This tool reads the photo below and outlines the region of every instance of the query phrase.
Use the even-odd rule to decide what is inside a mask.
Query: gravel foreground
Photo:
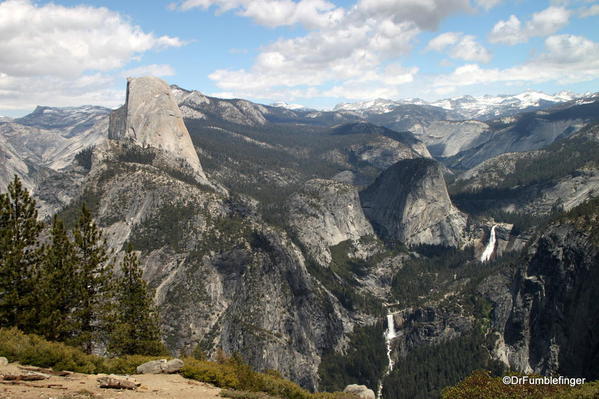
[[[221,389],[198,381],[186,379],[177,374],[153,374],[122,376],[114,376],[141,384],[136,390],[124,390],[103,388],[99,388],[98,378],[108,376],[104,374],[89,374],[71,373],[67,376],[58,376],[52,375],[48,378],[38,381],[7,381],[4,376],[24,375],[29,372],[17,363],[11,363],[5,366],[0,366],[0,399],[134,399],[147,399],[151,398],[172,399],[223,399],[219,394]]]

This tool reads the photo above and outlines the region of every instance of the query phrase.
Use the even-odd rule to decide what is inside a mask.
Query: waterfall
[[[386,340],[389,341],[392,339],[396,337],[393,314],[388,314],[387,317],[387,325]]]
[[[391,343],[392,339],[396,337],[393,314],[389,313],[387,316],[387,329],[384,334],[385,339],[386,343],[386,352],[388,360],[388,366],[386,370],[379,383],[377,394],[377,399],[381,399],[382,395],[383,384],[383,380],[393,369],[394,363],[391,357],[392,348]]]
[[[496,225],[494,225],[491,230],[489,241],[481,257],[481,262],[485,262],[489,261],[495,249],[496,239]]]

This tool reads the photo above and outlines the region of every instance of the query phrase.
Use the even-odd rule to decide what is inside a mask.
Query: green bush
[[[10,362],[18,362],[29,365],[90,374],[98,373],[117,374],[134,374],[137,366],[151,360],[155,360],[159,357],[132,355],[115,358],[107,358],[87,354],[80,350],[61,343],[50,342],[37,335],[24,333],[15,328],[1,328],[0,333],[0,356],[6,357]],[[274,397],[289,399],[357,399],[352,395],[341,393],[321,393],[313,394],[294,383],[281,377],[277,372],[260,373],[255,371],[240,358],[239,354],[229,358],[223,356],[219,362],[200,360],[189,357],[184,359],[184,365],[181,371],[183,377],[209,383],[222,388],[233,389],[228,397],[235,399],[267,399]]]
[[[15,328],[8,329],[0,329],[0,356],[6,357],[9,361],[43,367],[50,367],[56,370],[66,370],[84,373],[95,373],[102,365],[103,359],[97,356],[89,355],[80,350],[61,343],[55,343],[49,342],[39,336],[32,334],[25,334]]]
[[[140,355],[127,355],[122,357],[112,358],[102,358],[103,360],[102,367],[97,371],[109,374],[135,374],[137,366],[152,360],[160,359],[165,357],[148,356]]]
[[[502,382],[501,377],[492,377],[488,371],[483,370],[479,370],[472,373],[472,374],[455,386],[444,389],[441,395],[442,399],[590,399],[599,397],[599,382],[592,382],[575,387],[571,387],[566,385],[555,385],[521,384],[507,385]]]
[[[212,384],[222,388],[229,388],[222,395],[234,399],[267,399],[273,397],[288,399],[357,399],[352,395],[340,392],[334,393],[312,393],[302,388],[297,384],[283,378],[275,372],[260,373],[252,370],[237,354],[231,358],[223,359],[219,362],[202,361],[191,358],[184,359],[185,364],[181,372],[184,377]]]
[[[35,334],[25,334],[15,328],[2,328],[0,332],[0,356],[4,356],[10,361],[35,366],[52,368],[57,371],[64,370],[82,373],[89,373],[130,374],[134,373],[137,366],[148,361],[158,359],[158,357],[135,355],[109,359],[94,355],[88,355],[79,349],[60,343],[50,342]]]
[[[232,399],[279,399],[262,392],[238,391],[234,390],[226,389],[220,392],[220,396]]]
[[[239,379],[238,379],[235,368],[231,365],[193,359],[194,358],[185,358],[183,367],[181,373],[184,377],[212,384],[222,388],[227,388],[240,389]]]

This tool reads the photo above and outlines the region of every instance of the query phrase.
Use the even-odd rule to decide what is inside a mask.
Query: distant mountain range
[[[561,103],[571,102],[575,101],[581,103],[592,100],[597,95],[592,93],[578,94],[572,92],[564,91],[552,95],[537,91],[527,91],[514,95],[487,95],[475,97],[469,95],[433,101],[427,101],[417,98],[413,98],[397,100],[379,99],[362,102],[337,104],[333,111],[348,111],[355,112],[364,116],[375,114],[383,114],[392,112],[405,105],[427,105],[441,108],[454,112],[456,117],[466,120],[489,120],[513,115],[525,111],[545,109]]]

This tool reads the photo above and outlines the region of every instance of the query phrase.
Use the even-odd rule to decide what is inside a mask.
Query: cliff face
[[[331,180],[315,179],[307,182],[302,189],[290,198],[288,206],[289,222],[298,238],[316,261],[322,265],[329,265],[331,258],[330,247],[347,240],[357,241],[362,237],[374,234],[372,227],[364,215],[361,207],[357,189],[351,185]]]
[[[199,345],[208,355],[214,355],[218,347],[229,353],[239,352],[254,367],[260,370],[273,369],[309,388],[317,387],[317,371],[322,353],[338,348],[353,325],[348,313],[330,293],[308,273],[302,253],[283,232],[269,227],[257,214],[251,202],[246,203],[191,180],[182,180],[168,168],[138,161],[118,162],[132,147],[112,141],[103,159],[96,164],[84,184],[84,194],[97,199],[92,210],[106,233],[110,245],[118,251],[128,240],[140,251],[144,277],[156,291],[155,301],[161,310],[163,335],[169,348],[177,353],[188,353]],[[144,149],[143,153],[152,154],[153,149]]]
[[[203,183],[208,183],[194,147],[175,98],[166,82],[154,77],[144,77],[142,78],[129,78],[127,85],[127,95],[125,105],[112,113],[110,117],[109,130],[109,138],[115,140],[128,140],[142,147],[151,147],[159,149],[177,159],[185,161]]]
[[[364,212],[375,228],[385,239],[401,241],[409,245],[426,244],[435,244],[449,246],[459,246],[463,239],[463,232],[466,225],[466,219],[452,204],[448,194],[440,165],[435,161],[428,159],[421,158],[405,160],[398,162],[381,174],[372,185],[362,192],[360,196]]]
[[[164,82],[153,78],[129,79],[126,105],[111,114],[109,141],[94,150],[93,164],[80,190],[84,201],[93,198],[93,212],[108,237],[109,244],[117,251],[130,241],[141,254],[144,277],[156,291],[155,300],[162,313],[162,330],[168,347],[175,352],[188,353],[198,345],[211,356],[220,348],[229,353],[239,352],[254,367],[260,370],[273,369],[309,388],[316,388],[318,364],[323,353],[339,348],[353,325],[347,312],[322,284],[308,273],[303,254],[282,231],[268,226],[258,214],[255,201],[231,196],[208,182],[169,88]],[[359,211],[357,192],[351,198]],[[362,215],[360,222],[369,226]]]
[[[599,283],[599,268],[597,244],[589,233],[588,222],[596,223],[596,216],[581,223],[565,221],[552,224],[530,247],[527,257],[515,271],[513,276],[496,276],[481,285],[481,292],[489,298],[494,305],[493,322],[499,337],[495,349],[495,356],[516,370],[539,373],[543,375],[554,373],[565,375],[582,376],[592,379],[599,378],[599,339],[594,332],[599,315],[599,294],[596,288]]]

